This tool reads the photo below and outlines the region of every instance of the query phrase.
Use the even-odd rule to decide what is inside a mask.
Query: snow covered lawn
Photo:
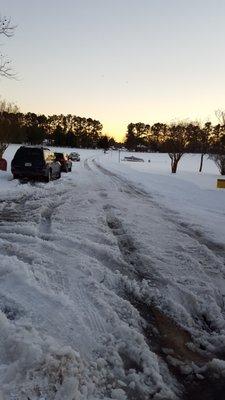
[[[196,172],[200,156],[190,155],[183,158],[177,175],[171,175],[169,169],[169,156],[162,154],[138,154],[146,163],[118,162],[118,153],[89,150],[77,150],[81,155],[81,163],[73,163],[73,171],[50,183],[21,184],[11,178],[10,171],[0,174],[0,345],[0,400],[37,400],[132,399],[223,399],[225,366],[225,252],[224,238],[225,190],[216,189],[217,170],[212,162],[206,159],[203,174]],[[9,146],[5,155],[9,163],[17,146]]]

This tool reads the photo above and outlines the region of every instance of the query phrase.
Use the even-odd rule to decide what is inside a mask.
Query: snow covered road
[[[48,184],[37,183],[21,185],[13,180],[11,190],[2,192],[0,199],[0,251],[1,255],[0,284],[0,398],[24,400],[131,399],[223,399],[225,367],[224,357],[225,323],[225,265],[224,246],[192,228],[171,209],[134,183],[101,163],[101,158],[92,155],[74,166],[72,174],[64,174],[62,179]]]

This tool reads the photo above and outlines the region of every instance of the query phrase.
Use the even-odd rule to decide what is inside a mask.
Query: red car
[[[71,172],[72,170],[72,163],[69,158],[68,154],[64,153],[60,153],[56,152],[54,153],[55,155],[56,161],[60,162],[61,166],[61,171],[64,172]]]

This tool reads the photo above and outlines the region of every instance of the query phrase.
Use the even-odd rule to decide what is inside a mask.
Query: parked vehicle
[[[122,158],[122,161],[126,161],[137,162],[144,162],[144,159],[133,156],[127,156],[126,158],[125,156],[123,160]]]
[[[0,170],[5,171],[7,171],[7,160],[3,159],[5,158],[0,158]]]
[[[33,146],[21,146],[16,152],[13,159],[11,163],[11,170],[14,179],[23,179],[28,178],[44,179],[47,183],[52,179],[60,178],[61,174],[61,164],[57,161],[56,161],[54,153],[47,148],[43,147]]]
[[[54,152],[56,160],[60,162],[61,166],[61,171],[64,172],[71,172],[72,170],[72,163],[69,158],[69,155],[65,153]]]
[[[76,162],[80,161],[80,157],[79,153],[73,152],[69,154],[69,159],[73,161],[78,161]]]

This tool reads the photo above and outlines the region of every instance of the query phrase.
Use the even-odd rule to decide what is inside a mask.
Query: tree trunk
[[[222,175],[225,175],[225,155],[219,155],[218,158],[219,158],[217,162],[217,165],[220,171],[221,176]]]
[[[178,162],[179,161],[175,160],[171,163],[171,171],[172,173],[176,173],[177,171]]]
[[[225,165],[222,165],[221,168],[221,172],[220,170],[221,175],[223,175],[224,177],[225,173]]]
[[[199,172],[202,172],[203,162],[204,154],[201,154],[201,158],[200,163]]]

